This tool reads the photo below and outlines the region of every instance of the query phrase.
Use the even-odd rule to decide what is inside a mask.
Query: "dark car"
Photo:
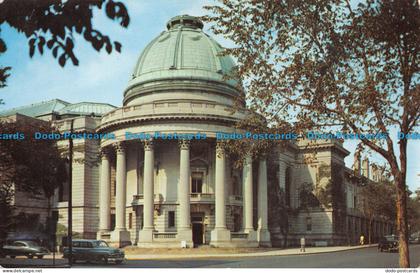
[[[378,245],[378,249],[380,252],[387,251],[389,252],[398,251],[398,247],[399,245],[398,240],[398,236],[394,235],[388,235],[381,238]]]
[[[42,259],[45,255],[49,254],[49,250],[32,241],[15,241],[10,244],[7,244],[3,246],[0,252],[2,257],[3,256],[11,256],[9,257],[14,258],[17,256],[26,256],[30,259],[31,259],[36,256],[40,259]]]
[[[96,261],[105,262],[103,263],[113,262],[117,264],[121,264],[124,260],[125,256],[124,251],[116,248],[110,247],[105,241],[99,240],[72,240],[72,251],[73,255],[72,260],[74,264],[77,261],[85,261],[87,262]],[[63,251],[63,258],[69,258],[69,251],[67,247]]]

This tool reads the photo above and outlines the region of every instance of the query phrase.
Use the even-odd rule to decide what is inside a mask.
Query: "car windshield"
[[[39,246],[36,242],[30,241],[26,241],[25,243],[30,247],[38,247]]]
[[[385,239],[388,241],[395,241],[399,239],[395,236],[385,236]]]
[[[96,247],[109,247],[107,243],[104,241],[97,241],[96,243]]]

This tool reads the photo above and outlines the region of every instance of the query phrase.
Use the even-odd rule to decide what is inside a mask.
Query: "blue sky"
[[[137,59],[143,48],[156,36],[165,29],[166,22],[172,17],[180,14],[201,15],[206,13],[201,7],[206,4],[211,4],[215,1],[207,0],[131,0],[125,2],[129,10],[131,21],[127,29],[121,28],[118,24],[107,19],[103,11],[97,12],[93,24],[105,34],[110,35],[112,39],[121,42],[123,46],[121,54],[116,53],[108,54],[104,52],[98,53],[89,45],[80,40],[76,41],[76,54],[80,62],[79,66],[74,68],[69,61],[65,68],[61,68],[49,51],[42,56],[37,54],[31,59],[29,53],[26,38],[12,29],[3,26],[1,34],[8,46],[8,51],[1,56],[1,64],[12,66],[12,74],[8,80],[8,87],[0,89],[0,97],[5,101],[6,105],[0,105],[0,111],[15,107],[57,98],[74,103],[84,101],[102,102],[122,106],[122,95]],[[420,187],[420,164],[417,158],[420,154],[420,140],[414,140],[409,144],[408,153],[409,161],[407,182],[411,190],[415,189]],[[354,141],[347,141],[344,146],[350,151],[358,144]],[[220,37],[215,37],[223,46],[232,46],[230,42]],[[353,160],[353,155],[349,155],[346,159],[346,164],[351,167]],[[372,154],[371,158],[381,161],[380,157]]]

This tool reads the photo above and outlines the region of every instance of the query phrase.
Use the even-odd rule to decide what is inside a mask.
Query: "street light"
[[[70,135],[69,142],[69,172],[68,199],[68,234],[67,238],[68,242],[68,262],[70,267],[72,267],[73,258],[72,251],[72,174],[73,152],[73,141]],[[74,123],[74,119],[71,120],[70,130],[70,134],[74,133],[73,132]]]

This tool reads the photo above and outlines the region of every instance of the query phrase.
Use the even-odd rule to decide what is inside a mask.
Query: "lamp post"
[[[68,199],[68,234],[67,238],[68,242],[68,252],[69,250],[68,258],[68,262],[70,267],[72,267],[73,258],[72,247],[72,174],[73,152],[73,141],[70,135],[69,142],[69,168]],[[73,133],[74,125],[74,119],[72,119],[70,127],[70,131],[71,135]]]

